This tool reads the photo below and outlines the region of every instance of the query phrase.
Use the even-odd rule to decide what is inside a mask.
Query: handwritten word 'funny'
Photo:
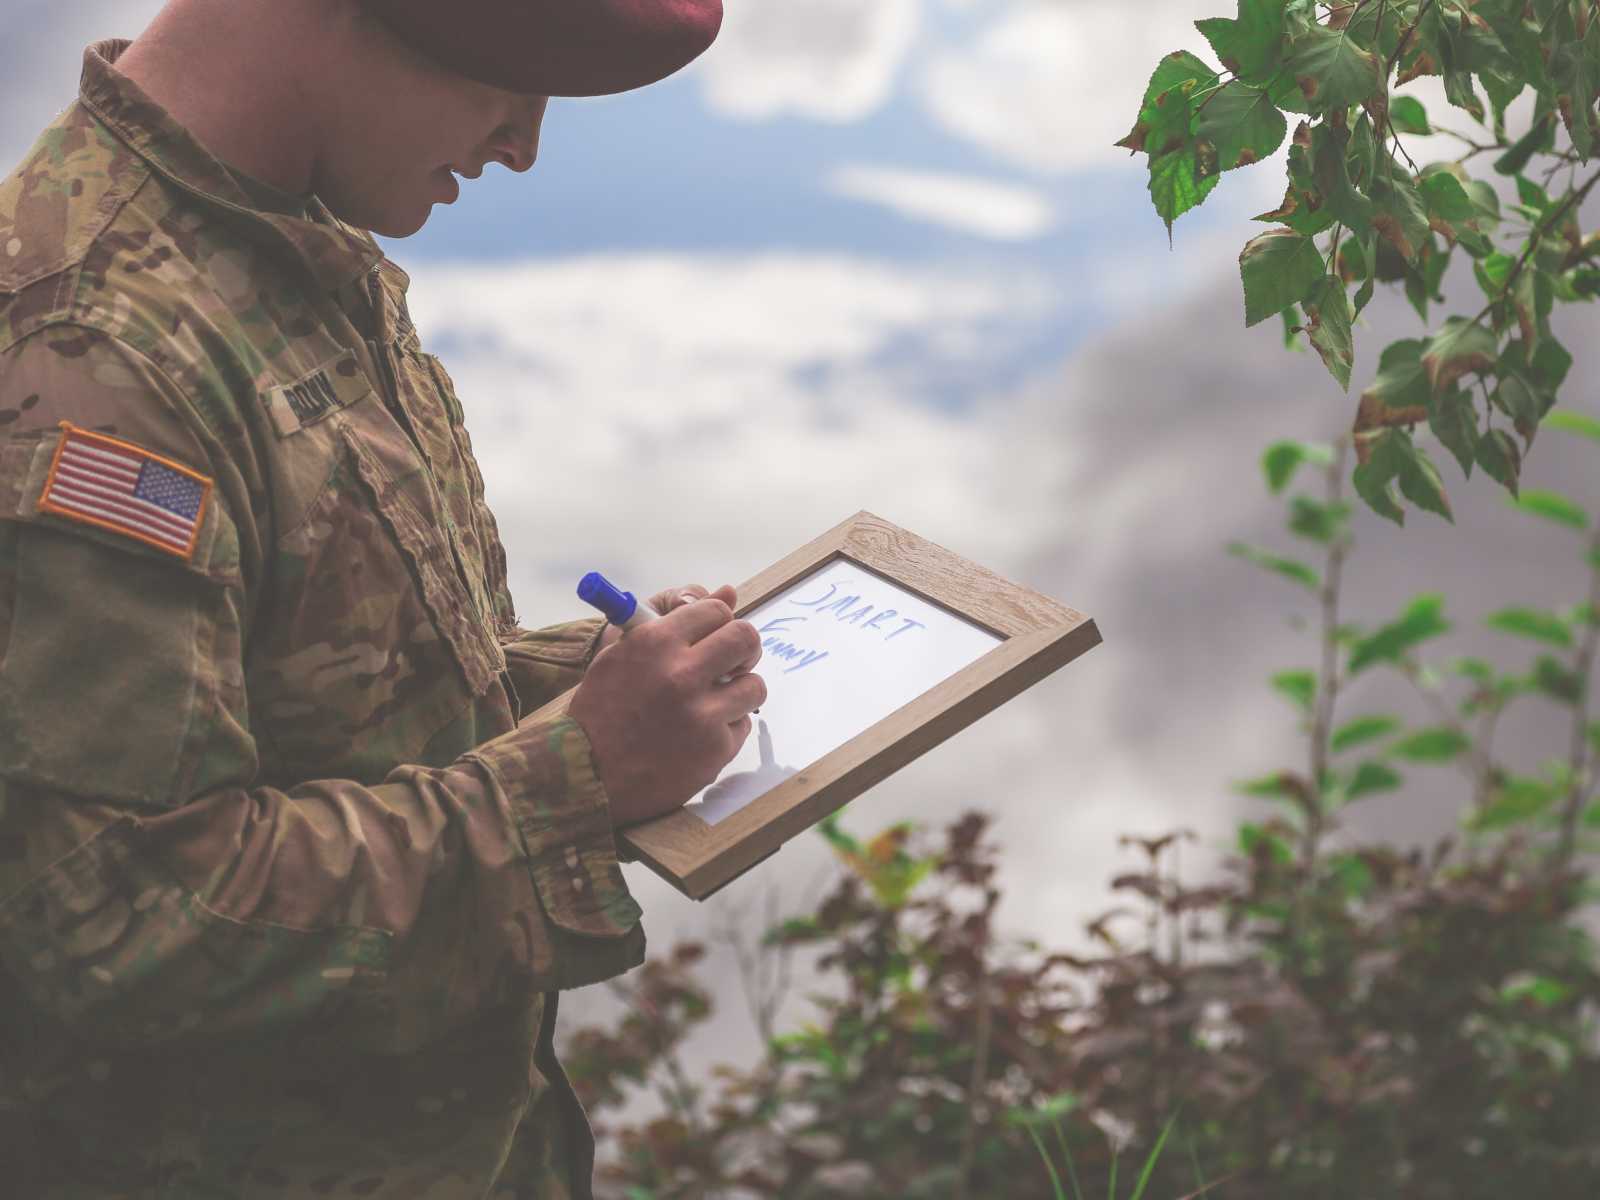
[[[795,632],[791,626],[830,616],[839,624],[849,625],[862,632],[872,631],[881,635],[884,642],[891,641],[906,633],[927,628],[923,622],[902,616],[893,608],[878,609],[873,603],[864,603],[861,594],[839,594],[841,584],[831,582],[823,595],[808,599],[792,598],[790,604],[810,609],[810,614],[775,617],[766,622],[758,631],[762,636],[763,655],[791,664],[782,669],[787,675],[828,657],[829,652],[810,649],[789,639]],[[898,625],[891,624],[898,618]]]

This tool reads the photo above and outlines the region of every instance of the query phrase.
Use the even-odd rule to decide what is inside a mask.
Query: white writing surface
[[[767,683],[768,697],[755,719],[757,728],[716,782],[689,803],[688,809],[714,825],[974,661],[1001,642],[1002,638],[844,558],[831,560],[745,616],[762,636],[763,655],[755,670]]]

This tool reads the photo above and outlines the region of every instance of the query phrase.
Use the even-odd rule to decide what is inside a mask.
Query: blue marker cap
[[[582,600],[600,610],[612,624],[620,626],[626,623],[635,613],[638,603],[633,593],[620,590],[598,572],[590,571],[579,583],[577,593]]]

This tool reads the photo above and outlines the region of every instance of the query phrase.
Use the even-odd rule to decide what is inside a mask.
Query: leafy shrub
[[[1401,288],[1423,321],[1444,304],[1429,336],[1391,341],[1354,414],[1355,490],[1375,512],[1402,524],[1404,502],[1452,519],[1438,467],[1412,431],[1425,426],[1468,477],[1475,465],[1515,495],[1524,459],[1573,362],[1550,325],[1555,305],[1587,303],[1600,294],[1600,234],[1581,229],[1582,205],[1600,181],[1600,170],[1585,171],[1600,144],[1600,8],[1585,0],[1240,0],[1236,17],[1197,21],[1221,67],[1183,50],[1163,57],[1149,81],[1132,131],[1118,145],[1147,155],[1152,202],[1167,225],[1205,200],[1225,172],[1261,163],[1287,143],[1287,189],[1280,207],[1256,219],[1273,227],[1250,241],[1239,255],[1247,325],[1280,316],[1291,345],[1304,334],[1342,388],[1349,389],[1354,362],[1355,321],[1381,284]],[[1468,268],[1484,295],[1464,310],[1448,305],[1440,288],[1453,262]],[[1457,158],[1418,165],[1404,139],[1442,133],[1460,146]],[[1450,110],[1430,113],[1417,98],[1394,90],[1425,75],[1440,79]],[[1524,94],[1532,101],[1525,128],[1508,126],[1508,109]]]
[[[1305,759],[1239,785],[1270,808],[1242,825],[1221,879],[1190,885],[1175,865],[1186,834],[1123,839],[1140,864],[1111,883],[1127,900],[1088,924],[1093,953],[1071,953],[1001,935],[992,922],[1004,881],[985,815],[971,812],[939,833],[898,825],[862,841],[831,820],[821,827],[841,862],[838,878],[815,912],[773,922],[761,948],[742,947],[757,1014],[767,1045],[761,1060],[691,1081],[678,1056],[685,1037],[712,1013],[712,992],[694,976],[702,948],[684,945],[619,985],[628,1011],[615,1027],[580,1029],[571,1040],[569,1069],[602,1134],[603,1185],[628,1198],[1040,1197],[1105,1196],[1121,1164],[1124,1192],[1138,1172],[1150,1198],[1471,1200],[1520,1194],[1565,1200],[1599,1195],[1600,970],[1591,933],[1597,893],[1583,858],[1600,837],[1594,763],[1600,730],[1586,708],[1600,625],[1600,532],[1578,504],[1550,493],[1525,492],[1518,504],[1531,516],[1571,529],[1593,572],[1589,602],[1567,609],[1513,608],[1492,615],[1490,626],[1536,647],[1527,671],[1504,674],[1479,659],[1423,660],[1450,627],[1442,597],[1420,596],[1395,618],[1369,626],[1344,620],[1338,602],[1352,547],[1343,484],[1348,441],[1334,448],[1278,443],[1263,458],[1269,488],[1282,495],[1305,470],[1321,469],[1321,491],[1288,496],[1286,530],[1321,555],[1320,565],[1257,546],[1234,551],[1312,593],[1320,668],[1283,670],[1270,683],[1303,717]],[[1460,831],[1425,852],[1351,843],[1338,826],[1344,809],[1403,787],[1403,772],[1457,768],[1466,783]],[[1492,741],[1496,722],[1515,704],[1538,704],[1571,729],[1569,756],[1536,769],[1501,758]],[[1339,704],[1352,675],[1398,670],[1427,696],[1434,718],[1419,729],[1388,713],[1343,714]],[[803,952],[825,987],[800,1028],[775,1029],[782,963]],[[618,1104],[639,1085],[658,1089],[662,1114],[639,1125],[612,1119]],[[1600,440],[1600,424],[1559,412],[1546,423]]]

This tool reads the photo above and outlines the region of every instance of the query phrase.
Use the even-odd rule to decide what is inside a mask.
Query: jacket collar
[[[126,76],[115,70],[114,64],[130,43],[123,39],[92,44],[85,52],[80,91],[81,102],[119,139],[148,163],[155,173],[209,207],[216,209],[249,236],[269,244],[299,260],[324,289],[333,292],[361,276],[383,257],[372,236],[340,221],[314,196],[308,206],[310,220],[266,212],[254,207],[236,179],[200,142]]]

